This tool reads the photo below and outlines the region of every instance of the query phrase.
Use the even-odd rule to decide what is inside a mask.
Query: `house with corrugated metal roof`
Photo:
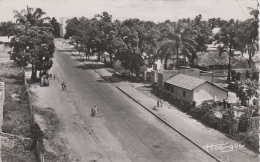
[[[172,93],[177,96],[185,100],[190,101],[195,101],[197,105],[201,104],[204,101],[209,100],[220,101],[227,100],[228,96],[228,90],[227,90],[216,85],[206,80],[197,78],[190,76],[182,74],[179,74],[165,81],[164,82],[164,88]]]

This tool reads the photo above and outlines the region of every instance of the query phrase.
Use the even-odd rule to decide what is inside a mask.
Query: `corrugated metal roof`
[[[165,82],[170,84],[173,85],[186,89],[191,90],[202,84],[206,82],[206,80],[201,79],[189,76],[183,74],[179,74],[175,76],[165,81]]]

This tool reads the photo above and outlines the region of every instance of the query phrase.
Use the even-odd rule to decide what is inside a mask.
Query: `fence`
[[[228,75],[228,71],[226,70],[213,70],[213,76],[216,77],[227,77]]]

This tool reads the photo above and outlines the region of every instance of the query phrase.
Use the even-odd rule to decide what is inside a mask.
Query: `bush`
[[[238,80],[238,82],[241,78],[241,73],[239,71],[236,75],[236,80]]]
[[[231,134],[233,132],[235,131],[232,129],[236,121],[234,118],[235,114],[234,116],[234,111],[233,111],[229,109],[225,111],[222,116],[222,131],[226,133]]]
[[[216,128],[217,128],[217,118],[212,110],[210,110],[206,112],[202,118],[202,121],[211,127]]]
[[[246,114],[244,114],[240,117],[238,125],[238,131],[242,132],[246,132],[249,126],[249,120],[247,112]]]
[[[236,73],[233,69],[231,72],[231,77],[233,82],[236,78]]]

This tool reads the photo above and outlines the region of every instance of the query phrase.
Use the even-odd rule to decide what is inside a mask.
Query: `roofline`
[[[230,91],[226,89],[218,86],[206,80],[204,82],[198,85],[192,89],[189,89],[181,87],[182,88],[188,90],[193,90],[199,86],[207,82],[208,83],[209,83],[214,86],[219,88],[227,92],[228,92]],[[165,83],[169,84],[171,83],[168,83],[165,81],[164,80]],[[175,84],[174,86],[176,86]],[[177,87],[178,87],[178,86],[177,85]]]
[[[209,82],[210,81],[205,81],[219,88],[228,92],[230,91],[226,89],[218,86],[213,83]]]

